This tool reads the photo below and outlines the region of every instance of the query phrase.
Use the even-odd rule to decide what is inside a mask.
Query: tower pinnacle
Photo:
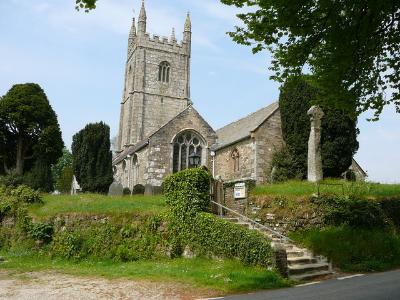
[[[146,28],[147,18],[145,6],[144,0],[142,0],[142,4],[139,16],[138,25],[138,32],[144,34],[146,33]]]
[[[187,32],[191,32],[191,25],[190,12],[188,12],[187,15],[185,23],[184,31]]]
[[[172,28],[172,33],[171,34],[170,41],[173,43],[177,42],[176,36],[175,33],[175,28]]]

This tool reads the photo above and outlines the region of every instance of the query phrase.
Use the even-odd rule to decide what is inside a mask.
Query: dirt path
[[[212,297],[218,294],[214,291],[208,291],[196,289],[184,284],[161,283],[145,281],[134,281],[125,279],[111,280],[95,277],[82,277],[66,275],[56,272],[43,272],[17,273],[10,271],[4,271],[0,270],[0,299],[15,300],[13,299],[32,300],[68,300],[115,299],[147,299],[151,300],[156,299],[192,299]]]

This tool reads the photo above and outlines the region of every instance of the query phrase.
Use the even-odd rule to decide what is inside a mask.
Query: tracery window
[[[231,156],[233,160],[233,170],[234,172],[238,172],[240,169],[239,159],[240,159],[239,151],[236,148],[232,151]]]
[[[164,61],[159,66],[159,68],[158,81],[166,83],[168,83],[170,78],[170,65],[168,62]]]
[[[202,151],[204,148],[204,144],[202,139],[199,135],[192,131],[188,130],[181,133],[174,139],[173,144],[173,172],[175,173],[182,170],[192,167],[189,162],[189,156],[194,153],[200,156],[200,161],[202,161]]]

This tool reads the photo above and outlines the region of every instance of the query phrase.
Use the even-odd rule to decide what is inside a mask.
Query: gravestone
[[[323,118],[324,114],[322,110],[319,106],[312,106],[307,113],[310,117],[311,124],[311,128],[310,135],[308,143],[308,181],[313,182],[317,182],[323,179],[322,159],[321,152],[321,119]]]
[[[123,196],[123,187],[121,183],[115,181],[109,186],[108,196]]]

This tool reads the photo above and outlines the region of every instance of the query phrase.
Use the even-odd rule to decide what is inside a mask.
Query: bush
[[[35,223],[33,224],[32,224],[29,230],[29,234],[33,239],[43,241],[44,243],[48,243],[52,240],[53,232],[53,228],[52,224],[46,223]]]
[[[15,197],[21,202],[30,204],[37,203],[43,203],[42,199],[39,193],[39,192],[36,191],[29,187],[24,185],[21,185],[16,188],[11,190],[10,195]]]
[[[56,184],[56,187],[59,192],[67,194],[68,193],[71,191],[71,187],[73,178],[73,171],[72,166],[65,166],[58,177]]]
[[[134,195],[144,195],[145,191],[145,187],[143,185],[139,184],[138,184],[134,186],[132,193]]]
[[[272,170],[269,171],[270,175],[270,181],[271,183],[288,181],[290,179],[302,179],[303,176],[301,163],[291,150],[286,146],[281,149],[275,152],[274,153],[272,159]]]
[[[378,201],[368,200],[360,198],[332,195],[325,195],[318,198],[315,202],[320,205],[323,211],[325,223],[329,225],[348,225],[352,227],[365,228],[383,228],[389,225],[390,223],[388,219],[385,215]]]
[[[391,221],[396,227],[399,231],[400,229],[400,198],[387,198],[379,201],[382,209],[384,213]]]
[[[166,201],[171,207],[175,214],[182,215],[192,211],[194,213],[206,210],[208,208],[210,201],[209,197],[211,176],[203,167],[197,168],[187,169],[167,177],[164,182],[164,193],[166,197]]]
[[[307,246],[317,253],[326,256],[333,261],[334,265],[339,267],[345,271],[359,272],[370,271],[381,271],[395,268],[400,266],[400,237],[392,232],[387,232],[380,230],[355,229],[347,226],[341,226],[339,227],[330,227],[320,230],[315,229],[310,231],[293,234],[291,237]]]
[[[7,187],[14,188],[22,184],[24,180],[23,176],[18,175],[15,173],[11,173],[11,174],[4,176],[0,176],[0,185],[3,185]]]
[[[185,244],[198,255],[216,256],[226,258],[237,258],[243,263],[247,265],[260,265],[266,267],[272,265],[272,249],[269,241],[267,241],[263,235],[257,232],[248,230],[237,225],[221,219],[208,213],[198,213],[195,217],[189,227],[188,238]]]

